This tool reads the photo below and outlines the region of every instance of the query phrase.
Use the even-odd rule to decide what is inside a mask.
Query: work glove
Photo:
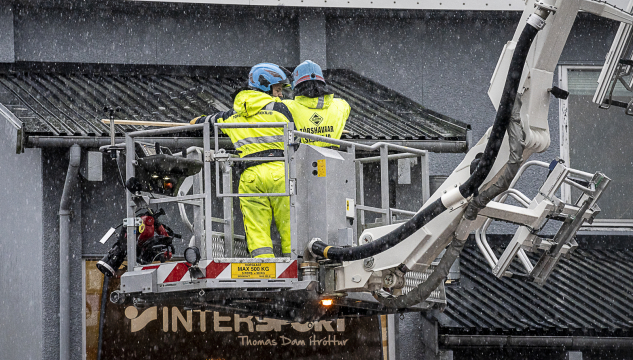
[[[202,123],[204,123],[205,119],[207,115],[202,115],[190,120],[190,124],[192,125]]]

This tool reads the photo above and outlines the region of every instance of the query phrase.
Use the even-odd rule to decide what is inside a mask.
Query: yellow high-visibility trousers
[[[291,253],[290,226],[290,214],[289,197],[240,197],[240,207],[243,214],[248,249],[253,258],[273,258],[273,247],[270,230],[273,214],[277,228],[281,236],[282,251],[284,255]],[[239,194],[256,193],[285,193],[285,169],[284,162],[276,161],[249,167],[241,174],[239,185]]]

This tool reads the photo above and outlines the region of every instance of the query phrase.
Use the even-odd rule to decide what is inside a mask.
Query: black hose
[[[512,116],[512,111],[516,98],[517,92],[524,66],[526,58],[531,46],[532,42],[538,31],[534,26],[526,25],[519,38],[512,58],[509,70],[497,113],[485,150],[473,174],[459,188],[461,194],[465,198],[475,194],[489,173],[496,159],[504,137]]]
[[[511,183],[518,172],[523,162],[524,140],[525,135],[522,126],[520,116],[520,110],[522,105],[520,96],[517,96],[512,113],[511,121],[507,129],[510,154],[503,173],[491,186],[479,193],[468,205],[463,216],[466,220],[474,221],[477,217],[478,212],[485,207],[491,201],[509,188]]]
[[[401,309],[412,306],[428,298],[432,292],[443,282],[453,264],[462,251],[467,239],[461,240],[454,237],[449,246],[437,266],[427,279],[412,290],[406,294],[398,297],[383,298],[378,295],[375,295],[376,300],[386,307]]]
[[[539,30],[530,24],[524,27],[513,54],[496,117],[485,150],[475,170],[466,182],[458,188],[463,197],[467,198],[476,193],[478,189],[488,175],[497,157],[510,120],[526,58],[532,42]],[[438,199],[417,213],[413,218],[384,236],[367,244],[355,247],[345,248],[329,246],[321,241],[316,241],[310,248],[315,255],[338,261],[354,261],[378,254],[394,246],[411,235],[447,209],[439,197]]]
[[[385,251],[410,236],[446,209],[439,198],[419,212],[411,219],[402,225],[379,239],[360,246],[345,248],[329,246],[320,241],[315,242],[312,247],[313,253],[329,259],[341,261],[349,261],[362,259],[379,253]]]

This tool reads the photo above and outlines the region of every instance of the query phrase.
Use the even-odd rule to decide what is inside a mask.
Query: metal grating
[[[159,74],[160,68],[145,67],[140,70],[96,70],[89,68],[84,71],[65,68],[56,72],[49,69],[11,70],[0,71],[0,102],[16,115],[24,124],[27,135],[78,136],[108,136],[109,128],[99,120],[108,116],[104,109],[120,107],[114,118],[122,119],[179,122],[184,123],[197,116],[226,110],[232,107],[231,93],[246,81],[247,68],[217,68],[192,69],[185,67],[171,68],[168,74]],[[331,70],[325,75],[336,96],[346,99],[353,108],[346,127],[349,132],[346,138],[401,140],[436,140],[465,141],[467,125],[429,110],[399,94],[353,72],[345,70]],[[117,126],[116,131],[120,133],[141,129],[133,126]]]
[[[436,267],[432,265],[424,272],[420,272],[410,271],[405,274],[405,284],[402,290],[403,295],[411,291],[420,284],[425,281],[433,271],[433,269]],[[443,285],[440,285],[436,290],[432,291],[427,301],[445,300],[442,289]]]
[[[212,249],[213,257],[216,258],[224,258],[224,240],[223,236],[212,236]]]
[[[248,258],[250,257],[250,253],[248,251],[248,247],[247,243],[245,239],[234,239],[234,256],[237,257]]]
[[[534,335],[632,336],[633,332],[633,250],[577,250],[570,259],[563,259],[546,284],[541,286],[511,278],[496,279],[485,261],[475,246],[467,246],[461,256],[461,279],[459,285],[446,286],[448,307],[438,318],[440,325],[440,332],[458,334],[487,334],[508,333]],[[512,270],[520,272],[519,264],[512,264]]]
[[[214,235],[212,238],[213,254],[214,258],[225,258],[226,256],[225,252],[224,235]],[[247,243],[245,239],[234,239],[234,253],[233,257],[238,258],[251,258],[250,254],[248,251],[248,247]]]

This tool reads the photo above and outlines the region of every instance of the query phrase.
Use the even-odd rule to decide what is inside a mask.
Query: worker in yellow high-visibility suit
[[[335,139],[340,139],[350,112],[350,106],[344,99],[334,98],[333,94],[328,88],[321,69],[316,63],[307,60],[295,68],[292,75],[293,79],[292,85],[295,99],[282,101],[289,109],[294,119],[296,130]],[[303,143],[324,147],[333,147],[338,148],[338,146],[326,142],[307,139],[302,139]]]
[[[210,116],[195,118],[191,123],[213,122],[224,123],[246,123],[293,122],[293,118],[286,105],[281,102],[282,88],[289,85],[288,77],[280,67],[274,64],[262,63],[250,68],[248,87],[238,90],[234,97],[233,109]],[[253,258],[274,258],[273,247],[270,231],[273,215],[281,238],[282,252],[284,256],[290,256],[291,249],[289,197],[266,196],[264,197],[240,197],[240,207],[242,211],[249,252]],[[283,157],[283,128],[222,128],[223,132],[228,135],[242,158],[255,157]],[[239,194],[266,193],[285,193],[285,182],[286,170],[283,161],[274,161],[268,162],[254,161],[252,162],[242,162],[239,189]]]

